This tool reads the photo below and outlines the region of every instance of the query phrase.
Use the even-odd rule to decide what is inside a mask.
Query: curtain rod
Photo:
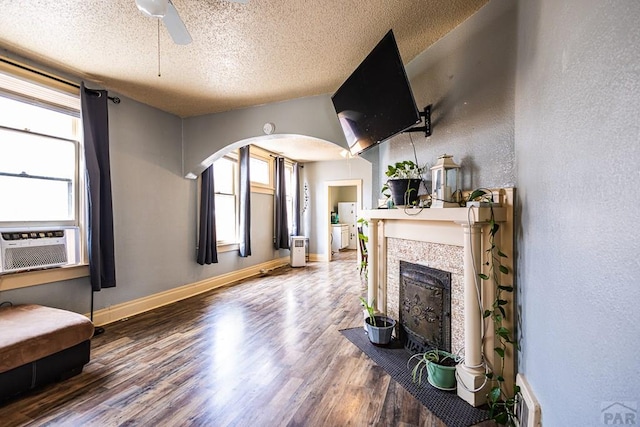
[[[3,62],[10,65],[21,69],[58,82],[75,88],[80,89],[80,85],[76,84],[49,74],[42,72],[12,61],[8,60],[4,58],[0,58],[0,62]],[[119,104],[121,101],[119,97],[108,96],[109,101],[110,100],[115,104]],[[84,88],[88,90],[97,93],[101,93],[96,90]]]
[[[294,161],[283,156],[275,155],[273,154],[269,154],[270,157],[277,158],[281,157],[282,158],[286,160],[288,160],[293,163],[301,163],[297,161]],[[299,167],[304,168],[304,165],[299,165]]]

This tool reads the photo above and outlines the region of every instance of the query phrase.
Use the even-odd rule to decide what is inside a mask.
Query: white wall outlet
[[[516,385],[520,387],[520,395],[515,410],[517,418],[517,427],[541,427],[541,409],[540,405],[535,397],[531,388],[523,374],[517,374],[516,379]]]

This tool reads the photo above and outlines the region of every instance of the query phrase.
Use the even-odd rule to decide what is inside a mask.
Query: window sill
[[[221,243],[217,245],[217,252],[220,253],[235,251],[239,251],[239,244],[237,243]]]
[[[251,187],[251,193],[266,194],[271,195],[275,194],[275,191],[273,187],[259,186],[252,184]]]
[[[55,282],[90,276],[89,275],[89,265],[75,265],[65,267],[14,273],[0,275],[0,291],[4,291]]]

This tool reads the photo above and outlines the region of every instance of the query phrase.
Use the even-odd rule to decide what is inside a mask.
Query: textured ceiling
[[[98,82],[108,89],[182,117],[212,113],[295,98],[334,92],[389,29],[393,29],[405,64],[472,14],[489,0],[348,0],[249,0],[248,5],[219,0],[172,0],[193,39],[191,44],[184,46],[175,45],[162,25],[159,32],[160,52],[158,56],[158,21],[144,16],[137,9],[134,0],[0,0],[0,48],[72,74]],[[162,74],[158,78],[158,59]]]
[[[389,29],[393,29],[403,60],[406,64],[484,5],[489,0],[249,0],[248,5],[222,0],[172,0],[193,39],[191,45],[175,45],[163,25],[158,33],[158,20],[146,17],[137,8],[134,0],[0,0],[0,48],[9,52],[79,77],[100,83],[106,88],[141,102],[182,117],[201,115],[308,96],[333,93],[358,65]],[[301,161],[339,159],[341,149],[333,144],[304,137],[255,141],[264,148]]]

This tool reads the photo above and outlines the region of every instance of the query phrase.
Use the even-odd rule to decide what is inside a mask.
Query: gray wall
[[[120,105],[110,105],[110,149],[111,153],[115,241],[117,274],[117,288],[104,290],[96,295],[97,306],[108,306],[172,288],[179,284],[184,284],[192,274],[189,261],[193,263],[195,227],[195,197],[196,183],[181,177],[181,119],[126,98]]]
[[[515,186],[514,155],[514,95],[516,36],[516,7],[514,2],[507,0],[493,0],[466,21],[410,62],[406,68],[418,108],[422,110],[427,105],[432,104],[432,136],[425,138],[424,133],[402,134],[379,146],[379,159],[377,180],[374,184],[374,200],[380,197],[380,189],[386,180],[384,173],[388,164],[408,159],[415,160],[411,140],[415,146],[419,164],[432,166],[440,155],[446,153],[454,156],[454,160],[463,167],[463,188],[468,189],[484,186]],[[425,178],[431,181],[430,170]]]
[[[240,258],[237,251],[220,253],[218,265],[201,266],[195,262],[196,241],[197,181],[184,179],[182,175],[181,142],[182,122],[180,118],[121,96],[122,101],[119,105],[109,104],[115,243],[117,270],[117,287],[103,290],[95,295],[95,308],[99,309],[150,295],[288,255],[288,251],[276,251],[272,249],[273,233],[273,206],[272,195],[252,194],[252,257]],[[90,290],[88,279],[73,280],[2,292],[0,300],[9,300],[15,303],[37,303],[84,313],[89,312]]]
[[[601,409],[611,402],[632,402],[640,407],[640,285],[640,272],[636,198],[640,185],[640,2],[633,0],[528,0],[520,1],[515,125],[516,133],[517,185],[519,189],[521,212],[518,259],[523,343],[520,368],[527,376],[542,405],[544,426],[602,426]],[[636,424],[640,423],[640,415],[636,414]]]
[[[330,202],[331,210],[337,213],[338,211],[338,202],[357,202],[357,187],[353,186],[337,187],[336,190],[332,192]]]
[[[252,138],[265,137],[262,126],[268,122],[275,123],[275,134],[304,135],[329,141],[346,148],[347,143],[338,121],[329,95],[314,96],[220,113],[188,118],[184,120],[184,136],[185,144],[184,151],[185,167],[184,174],[191,173],[198,175],[218,157],[233,146],[246,145]]]

